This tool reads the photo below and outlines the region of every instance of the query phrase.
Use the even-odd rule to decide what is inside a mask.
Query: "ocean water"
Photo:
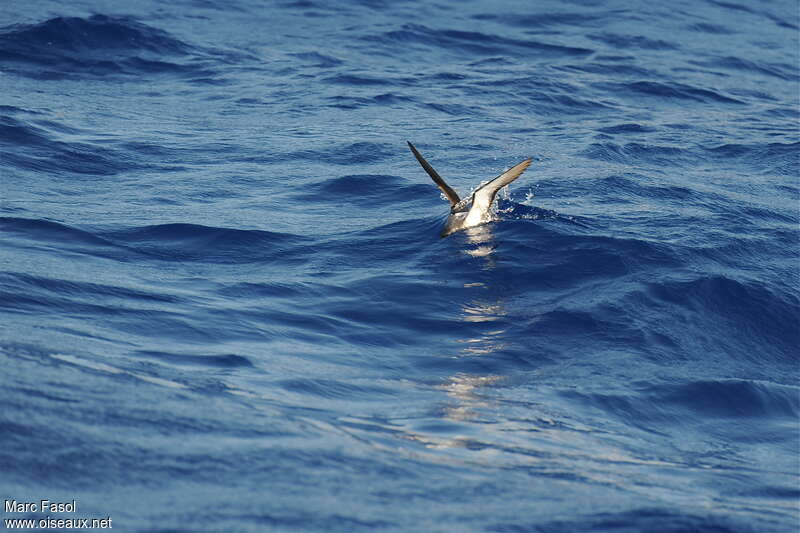
[[[799,18],[795,1],[458,1],[176,0],[165,2],[14,0],[0,3],[0,489],[4,501],[36,502],[37,509],[3,511],[3,520],[111,518],[115,530],[149,532],[205,531],[796,532],[800,526],[800,258]],[[499,199],[498,221],[439,239],[448,204],[406,148],[410,139],[461,195],[525,158],[535,162]],[[76,505],[63,513],[42,508],[42,498]]]

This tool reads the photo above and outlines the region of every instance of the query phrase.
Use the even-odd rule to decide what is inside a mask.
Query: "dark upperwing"
[[[451,203],[451,209],[461,202],[458,194],[450,187],[446,183],[421,154],[417,150],[411,142],[407,141],[408,144],[412,152],[423,168],[433,180]]]

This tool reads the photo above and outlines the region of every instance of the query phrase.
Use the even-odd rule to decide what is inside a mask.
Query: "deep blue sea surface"
[[[77,502],[75,512],[7,511],[2,519],[111,518],[117,531],[154,532],[368,531],[605,532],[796,532],[800,526],[800,43],[800,17],[796,0],[610,1],[157,0],[6,0],[0,10],[0,500]],[[410,139],[461,195],[529,156],[535,161],[500,197],[498,221],[439,239],[448,204],[409,151]]]

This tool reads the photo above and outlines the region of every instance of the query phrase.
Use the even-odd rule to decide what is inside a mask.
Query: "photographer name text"
[[[20,529],[83,528],[97,528],[104,529],[113,528],[111,517],[99,518],[65,518],[49,516],[54,514],[67,513],[74,513],[78,510],[76,500],[62,502],[45,499],[34,501],[19,501],[13,499],[4,501],[4,513],[44,513],[48,515],[44,518],[4,518],[4,524],[7,529]]]

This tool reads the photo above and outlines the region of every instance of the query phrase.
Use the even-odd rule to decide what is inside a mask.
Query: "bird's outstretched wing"
[[[527,159],[492,180],[478,189],[473,194],[473,208],[477,208],[482,212],[488,211],[498,191],[503,187],[509,184],[519,177],[528,167],[533,160]]]
[[[451,208],[459,204],[460,199],[457,193],[450,187],[446,183],[421,154],[417,150],[411,142],[407,141],[408,144],[412,152],[423,168],[429,175],[451,203]]]

